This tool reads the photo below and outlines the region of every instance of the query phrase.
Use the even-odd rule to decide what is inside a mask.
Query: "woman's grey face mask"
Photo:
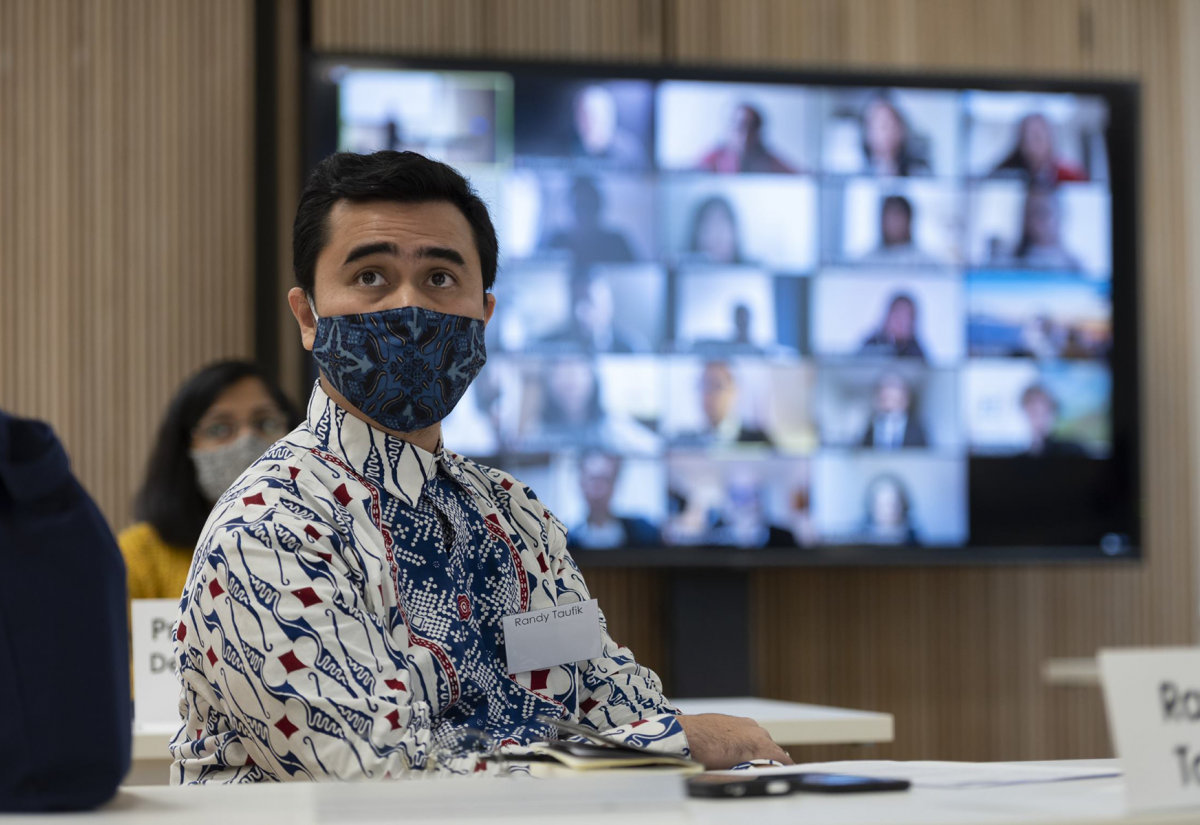
[[[199,488],[208,501],[215,503],[238,478],[248,468],[271,447],[272,443],[252,433],[247,433],[229,444],[206,450],[192,450],[189,454],[196,468],[196,475]]]

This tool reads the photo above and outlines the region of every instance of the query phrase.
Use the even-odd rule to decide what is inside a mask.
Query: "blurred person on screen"
[[[1047,312],[1042,312],[1027,321],[1021,328],[1019,345],[1011,355],[1017,357],[1029,357],[1041,359],[1053,359],[1064,357],[1068,339],[1068,331],[1064,325],[1059,323]]]
[[[897,106],[887,95],[879,94],[871,98],[864,107],[860,118],[864,159],[867,171],[878,176],[910,176],[930,174],[929,164],[914,150],[912,135],[906,119]]]
[[[603,278],[592,278],[585,275],[575,275],[571,281],[571,316],[562,326],[548,334],[539,342],[543,348],[584,353],[632,353],[635,348],[630,340],[614,326],[616,303],[610,282]]]
[[[700,383],[700,397],[705,424],[702,430],[683,434],[679,439],[680,446],[710,447],[741,445],[771,445],[771,439],[765,431],[747,424],[743,419],[739,407],[739,390],[736,376],[730,365],[724,361],[707,362],[702,371]]]
[[[569,227],[555,231],[547,240],[545,246],[552,250],[564,250],[570,253],[577,271],[584,271],[593,264],[610,262],[619,263],[632,262],[635,258],[633,249],[623,233],[618,230],[605,225],[605,198],[595,180],[589,177],[577,177],[570,187],[570,198],[572,221]]]
[[[1059,421],[1060,409],[1058,399],[1043,384],[1032,384],[1021,395],[1020,404],[1029,426],[1030,442],[1027,455],[1036,457],[1045,456],[1084,456],[1084,449],[1077,443],[1057,437],[1054,433]]]
[[[917,310],[915,300],[908,294],[901,293],[893,296],[880,327],[867,338],[860,350],[860,355],[870,357],[902,357],[918,359],[923,362],[926,357],[922,347],[916,336],[917,318]]]
[[[605,410],[600,376],[593,363],[585,358],[567,358],[547,362],[541,374],[540,408],[536,431],[525,433],[523,448],[528,451],[580,448],[606,449],[621,453],[647,454],[659,452],[661,445],[661,438],[645,425],[629,416]]]
[[[871,415],[860,446],[881,450],[889,450],[926,447],[928,442],[925,431],[915,411],[914,394],[911,385],[900,374],[888,372],[880,378],[874,389]]]
[[[867,485],[864,500],[865,515],[861,539],[866,543],[889,545],[915,545],[919,543],[918,536],[912,521],[910,493],[901,478],[891,473],[883,473],[874,477]]]
[[[861,258],[859,262],[876,265],[913,265],[932,266],[940,263],[937,258],[917,246],[914,240],[912,230],[914,214],[913,205],[909,199],[901,195],[890,195],[882,199],[880,214],[880,244]]]
[[[221,361],[203,368],[187,379],[175,393],[160,424],[134,508],[137,522],[120,533],[117,540],[127,566],[129,599],[179,598],[193,560],[193,551],[214,505],[241,473],[300,422],[300,415],[281,389],[258,365],[243,361]]]
[[[573,126],[572,154],[576,157],[599,162],[607,166],[617,166],[628,169],[643,169],[647,164],[647,157],[643,144],[630,130],[623,128],[620,122],[618,103],[612,91],[602,84],[591,84],[586,86],[575,95],[572,106]]]
[[[568,530],[568,547],[595,549],[656,547],[661,543],[659,530],[647,520],[639,516],[621,516],[613,512],[612,504],[617,482],[622,466],[622,457],[608,452],[589,450],[583,454],[579,462],[580,489],[588,510],[584,520]]]
[[[702,201],[693,212],[687,250],[691,256],[705,263],[722,264],[738,264],[744,262],[741,251],[739,226],[735,211],[729,200],[722,196],[711,196]]]
[[[726,136],[721,144],[704,155],[696,165],[699,170],[720,173],[769,173],[792,174],[797,171],[770,151],[763,141],[764,118],[759,108],[744,103],[737,106],[733,111]]]
[[[1016,144],[1010,153],[992,172],[992,177],[1017,177],[1034,184],[1049,186],[1064,182],[1088,181],[1088,176],[1085,170],[1062,159],[1057,153],[1053,128],[1048,119],[1039,112],[1024,117],[1018,124]]]
[[[1062,206],[1054,190],[1046,187],[1031,187],[1026,195],[1021,214],[1022,230],[1021,237],[1008,263],[1028,268],[1076,271],[1083,269],[1079,259],[1063,247],[1061,236]]]
[[[725,490],[725,502],[720,515],[713,526],[713,536],[717,543],[750,548],[777,547],[793,547],[798,544],[791,531],[771,523],[764,502],[764,491],[758,477],[748,473],[734,473],[727,483]]]
[[[760,355],[764,352],[763,347],[754,342],[752,335],[753,325],[753,312],[747,304],[738,302],[733,305],[730,317],[730,337],[698,339],[694,342],[693,348],[696,352],[711,354],[715,356],[742,355]]]

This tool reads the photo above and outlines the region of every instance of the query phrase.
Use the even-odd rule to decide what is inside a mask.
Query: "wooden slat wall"
[[[1198,235],[1195,187],[1189,196],[1181,170],[1187,167],[1185,134],[1182,111],[1196,112],[1196,57],[1185,70],[1184,55],[1200,48],[1198,14],[1173,0],[580,0],[315,0],[313,36],[317,51],[507,56],[784,67],[858,67],[1139,78],[1144,84],[1142,261],[1145,386],[1147,561],[1139,566],[1089,566],[927,570],[793,570],[758,573],[753,588],[759,679],[764,696],[893,711],[897,716],[897,743],[873,749],[880,758],[1012,759],[1102,756],[1110,752],[1098,690],[1044,687],[1038,673],[1046,657],[1091,655],[1101,645],[1194,643],[1197,639],[1193,433],[1193,340],[1187,335],[1193,313],[1185,215]],[[605,607],[615,634],[660,671],[665,663],[662,614],[663,572],[595,570],[588,576]],[[804,758],[853,755],[847,748],[821,748]]]
[[[252,347],[252,6],[245,0],[0,0],[0,408],[51,421],[66,444],[76,471],[116,528],[129,523],[131,497],[140,479],[152,437],[169,397],[183,377],[214,358],[249,355]]]

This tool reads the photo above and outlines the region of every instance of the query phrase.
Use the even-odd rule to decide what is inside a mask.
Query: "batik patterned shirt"
[[[555,734],[542,715],[575,721],[660,752],[687,754],[687,740],[654,672],[642,666],[602,628],[603,653],[597,659],[508,675],[502,616],[590,599],[582,576],[567,551],[565,529],[530,490],[505,473],[481,466],[443,449],[433,455],[347,414],[316,386],[305,422],[261,457],[217,503],[199,541],[181,602],[175,633],[183,725],[171,744],[173,784],[277,780],[368,779],[480,771],[479,751],[500,747],[512,751]]]

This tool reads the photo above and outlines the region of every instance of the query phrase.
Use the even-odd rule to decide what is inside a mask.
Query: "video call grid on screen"
[[[449,163],[467,176],[491,209],[501,248],[497,311],[487,331],[489,364],[444,425],[447,445],[526,482],[567,525],[572,549],[599,563],[898,563],[1138,556],[1133,137],[1137,88],[1126,84],[799,75],[525,64],[482,64],[330,58],[312,61],[310,161],[334,151],[412,150]]]

